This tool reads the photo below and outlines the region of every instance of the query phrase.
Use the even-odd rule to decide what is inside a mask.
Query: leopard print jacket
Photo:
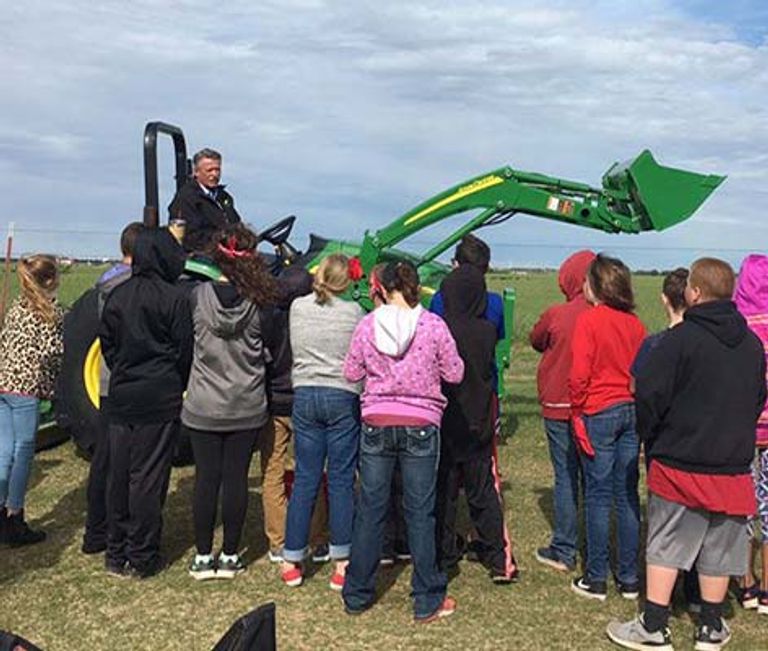
[[[63,340],[62,336],[64,311],[55,303],[55,319],[53,323],[48,323],[32,310],[28,302],[19,297],[12,304],[6,315],[0,335],[0,392],[33,396],[43,399],[49,399],[53,396],[56,379],[58,375],[63,351]]]

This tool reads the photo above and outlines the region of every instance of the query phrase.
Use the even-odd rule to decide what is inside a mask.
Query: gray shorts
[[[689,508],[650,493],[647,507],[648,531],[646,554],[647,564],[689,571],[695,565],[700,574],[707,576],[742,576],[747,571],[749,540],[746,516],[734,516]]]

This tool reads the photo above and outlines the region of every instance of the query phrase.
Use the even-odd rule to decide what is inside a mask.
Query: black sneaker
[[[84,539],[83,543],[81,547],[81,553],[88,555],[93,555],[105,552],[107,547],[106,542],[87,540]]]
[[[695,645],[694,648],[697,651],[716,651],[724,647],[731,640],[731,633],[725,621],[721,618],[721,626],[720,631],[705,625],[700,625],[697,629],[694,638]]]
[[[757,609],[760,595],[760,589],[759,584],[756,583],[747,588],[737,588],[735,595],[742,608],[747,609]]]
[[[121,562],[123,563],[112,561],[106,561],[105,566],[106,572],[108,576],[116,578],[128,578],[131,574],[127,561]]]
[[[605,601],[607,597],[607,587],[605,581],[589,581],[584,575],[573,580],[571,584],[571,589],[577,594],[581,596],[602,601]]]
[[[24,515],[23,510],[8,517],[6,522],[7,530],[7,538],[8,544],[12,547],[19,547],[39,543],[45,540],[47,536],[45,532],[31,529],[24,519]]]
[[[234,579],[239,574],[243,573],[245,570],[245,566],[239,556],[235,555],[234,560],[223,560],[219,556],[216,573],[216,578],[227,579]]]
[[[514,569],[508,573],[502,570],[491,570],[490,574],[492,582],[496,585],[507,585],[513,583],[518,583],[520,574],[519,569],[515,564]]]
[[[141,567],[136,567],[129,564],[128,571],[133,578],[142,579],[147,579],[155,576],[163,571],[168,565],[166,559],[158,554],[148,565]]]
[[[616,580],[616,587],[618,592],[624,599],[631,600],[636,600],[639,598],[640,586],[639,582],[626,583]]]
[[[312,552],[312,561],[319,564],[324,563],[330,561],[330,555],[329,548],[328,544],[316,545]]]

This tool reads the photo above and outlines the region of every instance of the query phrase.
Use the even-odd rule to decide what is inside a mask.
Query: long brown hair
[[[334,253],[322,260],[316,272],[313,287],[316,303],[322,305],[328,303],[332,298],[341,294],[347,289],[351,281],[349,274],[349,259],[346,255],[339,253]]]
[[[22,298],[31,306],[32,310],[48,323],[55,321],[54,296],[59,284],[59,275],[57,261],[55,257],[43,254],[37,254],[21,258],[17,265],[17,273],[19,280]]]
[[[240,295],[260,307],[274,303],[277,298],[277,287],[275,279],[269,271],[263,258],[256,249],[260,239],[253,231],[241,224],[234,224],[220,231],[214,239],[211,253],[213,260],[223,274],[235,287]]]
[[[631,274],[628,268],[621,260],[607,256],[600,253],[591,263],[587,273],[589,284],[596,298],[602,303],[622,312],[632,312],[635,307],[633,291],[631,281]]]

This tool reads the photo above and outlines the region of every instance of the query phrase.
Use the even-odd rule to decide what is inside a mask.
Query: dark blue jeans
[[[400,464],[403,488],[403,505],[409,545],[413,563],[412,582],[412,594],[416,619],[428,617],[440,607],[446,595],[447,577],[437,568],[435,526],[435,504],[439,450],[439,429],[435,426],[413,427],[374,427],[363,424],[360,445],[360,490],[355,517],[351,558],[346,573],[343,596],[346,605],[350,610],[359,611],[369,607],[375,599],[375,584],[391,490],[392,477],[396,463]]]
[[[554,473],[554,490],[553,495],[554,525],[550,548],[560,560],[569,565],[575,565],[576,559],[578,527],[579,465],[578,454],[569,421],[544,419],[544,423],[549,445],[550,455]]]
[[[589,581],[606,581],[609,570],[609,539],[611,510],[615,505],[618,547],[616,578],[623,583],[634,583],[638,581],[638,558],[640,515],[638,489],[638,464],[639,444],[635,426],[635,412],[633,403],[625,403],[607,409],[594,415],[583,417],[595,454],[594,458],[582,457],[582,464],[585,480],[585,496],[587,539],[587,554],[586,575]]]
[[[327,460],[330,537],[329,551],[332,558],[338,560],[348,558],[350,551],[354,505],[354,484],[360,426],[358,396],[350,391],[325,387],[296,387],[292,417],[295,436],[295,479],[287,511],[285,542],[283,553],[285,560],[296,563],[302,561],[306,555],[313,510]]]

